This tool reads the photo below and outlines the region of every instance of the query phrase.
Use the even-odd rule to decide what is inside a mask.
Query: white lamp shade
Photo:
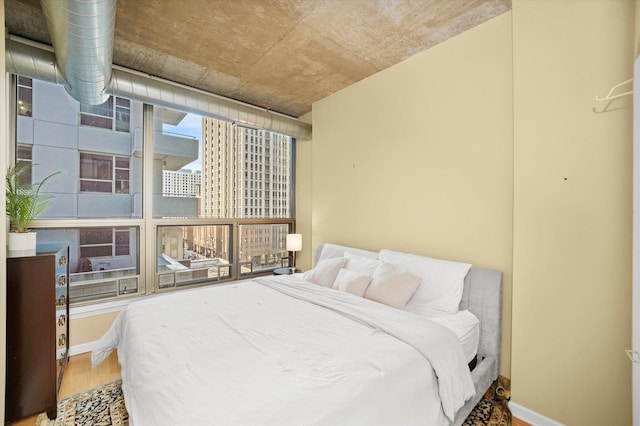
[[[287,234],[286,241],[286,250],[289,251],[301,251],[302,249],[302,235],[300,234]]]

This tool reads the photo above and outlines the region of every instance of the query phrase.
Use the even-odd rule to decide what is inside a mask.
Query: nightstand
[[[278,268],[274,269],[273,274],[274,275],[289,275],[293,273],[301,272],[301,270],[297,268],[283,267],[282,268]]]

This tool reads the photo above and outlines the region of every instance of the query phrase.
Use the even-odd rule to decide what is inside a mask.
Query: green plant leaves
[[[18,163],[8,168],[6,176],[6,214],[10,221],[11,231],[21,233],[28,232],[32,220],[46,208],[49,202],[51,197],[39,194],[44,183],[59,172],[51,174],[40,182],[27,184],[21,183],[22,176],[31,169],[31,163]]]

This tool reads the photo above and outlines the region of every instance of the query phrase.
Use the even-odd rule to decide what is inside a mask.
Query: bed
[[[315,267],[306,273],[256,278],[235,283],[187,290],[134,302],[121,312],[91,354],[95,366],[116,348],[121,367],[125,400],[132,426],[189,424],[226,425],[390,425],[460,425],[498,375],[500,357],[501,273],[456,263],[455,274],[441,277],[460,279],[460,294],[433,297],[437,285],[429,281],[439,273],[421,276],[422,267],[432,259],[388,250],[376,252],[323,243],[317,247]],[[414,292],[405,294],[410,282],[416,282]],[[426,306],[419,303],[427,293],[431,298]],[[400,298],[406,302],[400,307],[392,305]],[[369,284],[364,285],[363,277],[369,277]],[[458,302],[453,310],[450,302]]]

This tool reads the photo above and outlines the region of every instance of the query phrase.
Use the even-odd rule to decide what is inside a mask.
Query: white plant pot
[[[12,257],[19,256],[27,256],[36,254],[36,232],[19,233],[9,232],[7,239],[7,245],[8,255]]]

